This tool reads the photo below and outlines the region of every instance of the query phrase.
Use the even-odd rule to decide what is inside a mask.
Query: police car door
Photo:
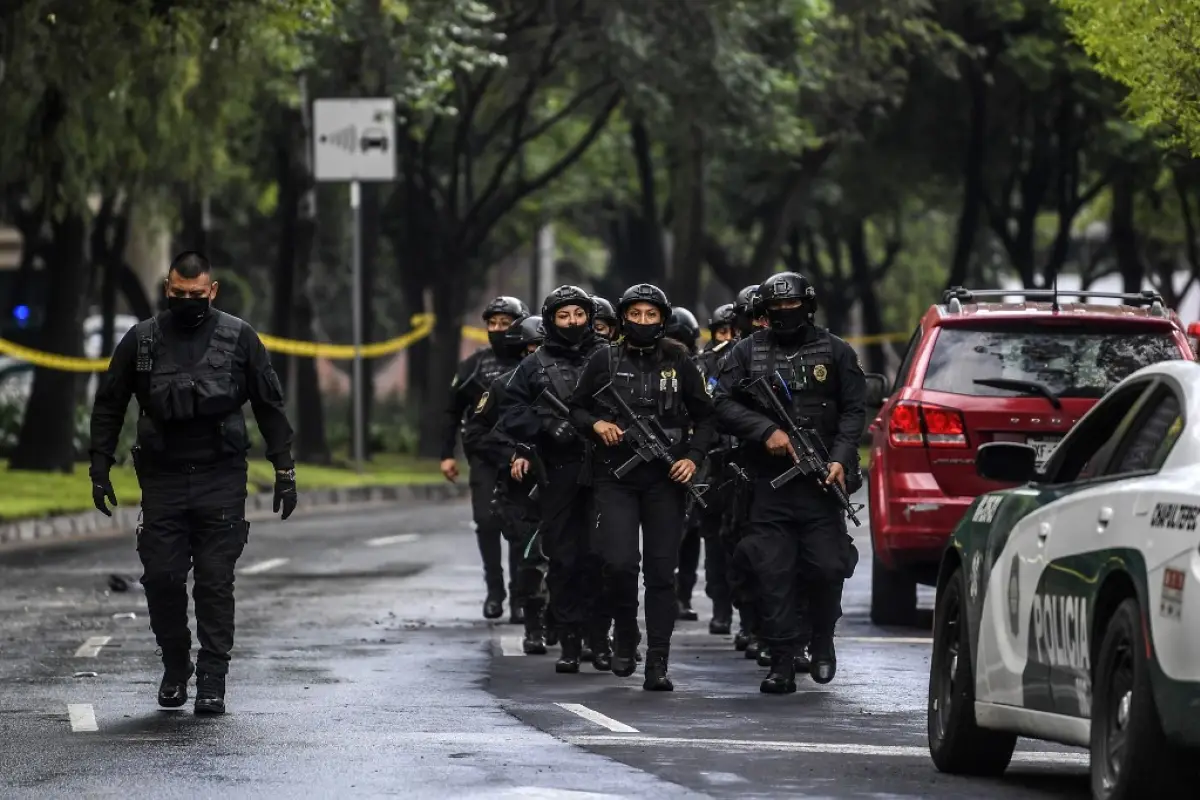
[[[1153,379],[1128,384],[1101,401],[1070,433],[1047,466],[1047,479],[1041,488],[1049,502],[1042,514],[1029,518],[1029,536],[1023,537],[1019,551],[1019,593],[1028,598],[1020,607],[1015,636],[1021,639],[1028,659],[1022,676],[1025,709],[1085,719],[1090,713],[1091,637],[1090,612],[1106,557],[1103,551],[1113,530],[1126,530],[1132,525],[1134,506],[1132,491],[1118,467],[1123,444],[1139,433]],[[1067,741],[1086,739],[1083,728],[1062,728],[1062,723],[1043,720],[1050,727],[1039,731],[1045,736]]]

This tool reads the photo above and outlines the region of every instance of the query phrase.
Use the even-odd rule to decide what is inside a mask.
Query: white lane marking
[[[371,547],[378,547],[396,544],[412,543],[416,541],[420,538],[420,534],[410,533],[402,534],[372,539],[367,541],[365,544]]]
[[[486,798],[490,800],[498,800],[502,798],[521,798],[521,800],[624,800],[623,796],[580,791],[528,786],[526,787],[514,787],[498,791],[488,791],[476,794],[465,795],[466,800],[470,800],[474,798]]]
[[[580,704],[570,703],[554,703],[559,707],[614,732],[623,733],[639,733],[637,729],[631,727]]]
[[[501,652],[503,656],[525,656],[521,636],[501,636],[500,641]]]
[[[85,643],[76,650],[74,656],[79,658],[86,657],[96,657],[101,649],[111,641],[112,636],[94,636],[88,638]]]
[[[97,732],[98,728],[92,704],[68,704],[67,708],[72,732]]]
[[[564,737],[564,741],[580,746],[611,746],[650,745],[723,749],[747,751],[768,751],[915,758],[929,758],[928,747],[785,741],[641,736],[584,735]],[[1089,754],[1065,752],[1018,752],[1013,755],[1013,762],[1032,764],[1054,764],[1088,766]]]
[[[242,569],[240,572],[245,575],[258,574],[271,570],[288,563],[290,559],[284,558],[275,558],[259,562]]]
[[[933,639],[925,637],[889,637],[885,636],[841,637],[835,637],[835,641],[863,643],[881,643],[904,644],[932,644]]]

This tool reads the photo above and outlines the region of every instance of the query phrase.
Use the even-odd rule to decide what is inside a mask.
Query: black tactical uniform
[[[648,645],[644,689],[667,690],[673,688],[666,674],[670,640],[677,612],[674,583],[684,519],[685,488],[668,476],[668,464],[656,460],[637,465],[623,478],[617,479],[612,471],[629,461],[635,453],[625,441],[615,446],[595,445],[594,458],[597,546],[603,556],[605,599],[615,619],[615,651],[612,672],[623,677],[633,674],[639,634],[637,625],[639,561],[643,561]],[[663,338],[670,307],[661,289],[642,283],[626,291],[618,305],[623,335],[621,342],[598,351],[589,362],[572,400],[572,417],[578,428],[597,440],[594,427],[600,421],[614,423],[625,432],[632,424],[602,390],[610,382],[634,414],[655,419],[668,437],[673,459],[688,458],[699,467],[712,443],[715,422],[701,376],[686,350],[675,341]],[[626,316],[628,309],[641,301],[659,307],[664,320],[657,324],[631,322]],[[643,535],[643,549],[639,551],[639,527]]]
[[[734,305],[734,310],[739,338],[748,337],[755,329],[754,322],[761,314],[761,309],[758,302],[759,285],[751,285],[745,287],[737,294]]]
[[[519,562],[514,578],[513,613],[525,625],[524,652],[528,655],[546,654],[544,614],[548,594],[544,579],[549,564],[543,553],[539,534],[540,512],[536,498],[530,498],[535,481],[532,475],[520,482],[513,480],[510,473],[511,462],[516,454],[529,455],[529,449],[506,434],[499,425],[501,408],[507,399],[507,383],[514,372],[510,371],[495,379],[480,403],[478,411],[468,420],[464,434],[464,446],[469,447],[498,472],[492,503],[494,512],[501,523],[504,536],[509,543],[510,551],[518,554]],[[527,351],[540,345],[544,338],[541,316],[527,316],[516,321],[506,333],[506,346],[512,352]]]
[[[166,670],[159,694],[160,705],[177,708],[187,701],[186,684],[192,673],[187,587],[189,570],[194,574],[193,596],[200,649],[197,661],[197,711],[223,713],[225,680],[234,639],[234,568],[248,540],[249,524],[246,519],[248,433],[242,407],[249,400],[266,444],[267,456],[277,469],[276,510],[283,499],[285,520],[296,504],[294,465],[291,454],[292,430],[285,414],[282,387],[261,341],[250,326],[238,318],[205,306],[190,327],[169,310],[136,325],[120,342],[97,391],[91,422],[91,475],[97,507],[108,514],[103,498],[113,499],[109,475],[129,401],[136,396],[139,411],[134,462],[142,495],[137,541],[149,618]]]
[[[702,509],[693,502],[687,502],[686,507],[685,523],[676,578],[677,617],[683,621],[694,621],[699,618],[692,606],[691,601],[697,579],[702,541],[700,513]],[[703,376],[703,368],[696,350],[700,334],[699,324],[692,312],[684,307],[673,307],[666,329],[666,336],[685,346]],[[700,485],[708,484],[712,465],[706,458],[693,481]]]
[[[502,331],[489,332],[489,347],[482,348],[461,362],[452,383],[449,403],[444,416],[444,429],[441,460],[454,458],[456,438],[466,419],[473,413],[493,380],[516,366],[522,353],[506,351]],[[487,590],[483,611],[485,618],[494,619],[501,617],[506,594],[502,558],[502,533],[499,521],[491,511],[491,500],[497,476],[495,469],[464,443],[464,452],[468,461],[473,516]],[[501,296],[491,301],[481,315],[485,321],[498,314],[507,314],[515,319],[528,315],[528,308],[518,298]],[[517,561],[517,555],[510,547],[509,554],[510,576]]]
[[[560,286],[547,296],[541,310],[546,337],[543,346],[522,361],[507,384],[505,404],[501,407],[501,428],[511,439],[536,447],[546,477],[540,491],[543,548],[549,559],[548,584],[553,617],[562,651],[555,670],[562,673],[577,673],[583,655],[583,637],[587,638],[595,668],[604,671],[612,666],[608,641],[609,620],[599,601],[600,562],[589,543],[590,484],[588,443],[549,399],[556,398],[565,406],[576,387],[589,356],[599,346],[590,327],[594,306],[589,294],[576,286]],[[556,311],[575,305],[587,313],[587,323],[564,328],[554,323]]]
[[[733,603],[728,568],[734,540],[725,529],[731,522],[731,510],[737,476],[730,467],[729,459],[736,446],[737,439],[721,431],[718,423],[719,434],[716,447],[707,455],[706,470],[713,497],[708,509],[699,510],[699,532],[704,544],[705,577],[706,593],[713,605],[713,615],[709,625],[710,633],[723,636],[731,631]],[[733,304],[726,304],[716,309],[709,321],[710,340],[699,355],[697,360],[710,395],[715,389],[721,358],[733,349],[733,340],[716,341],[716,332],[723,327],[733,329],[736,322]]]
[[[763,637],[772,654],[772,670],[761,687],[763,692],[780,693],[796,690],[794,657],[802,641],[798,623],[797,574],[804,574],[812,626],[812,676],[821,684],[832,680],[836,667],[833,640],[844,580],[852,576],[858,554],[846,530],[843,511],[817,484],[815,477],[800,477],[773,491],[769,481],[792,466],[790,458],[770,456],[764,447],[749,450],[755,475],[748,536],[739,544],[738,558],[744,558],[756,578]],[[813,429],[828,450],[829,460],[844,465],[849,491],[854,491],[858,472],[857,446],[865,418],[865,377],[851,346],[812,323],[816,296],[807,280],[794,273],[782,273],[763,283],[762,296],[772,327],[741,341],[723,363],[714,402],[723,424],[746,442],[764,443],[780,426],[745,393],[746,381],[777,373],[786,384],[784,404],[800,426]],[[800,308],[776,309],[772,301],[803,300]]]

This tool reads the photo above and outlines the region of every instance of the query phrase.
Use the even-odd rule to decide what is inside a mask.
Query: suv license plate
[[[1053,452],[1061,440],[1061,437],[1030,437],[1026,442],[1031,446],[1035,448],[1036,454],[1036,465],[1039,470],[1043,468]]]

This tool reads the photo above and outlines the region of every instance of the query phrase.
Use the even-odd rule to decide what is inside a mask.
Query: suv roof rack
[[[1010,296],[1022,296],[1027,299],[1040,300],[1050,300],[1057,307],[1059,297],[1079,297],[1113,299],[1120,300],[1131,306],[1149,306],[1151,314],[1155,316],[1166,316],[1166,312],[1161,294],[1152,290],[1146,290],[1136,293],[1122,293],[1087,291],[1068,291],[1058,290],[1056,286],[1050,289],[1010,289],[968,290],[958,285],[944,291],[942,303],[948,306],[951,313],[962,313],[962,304],[991,299],[1000,299]]]

